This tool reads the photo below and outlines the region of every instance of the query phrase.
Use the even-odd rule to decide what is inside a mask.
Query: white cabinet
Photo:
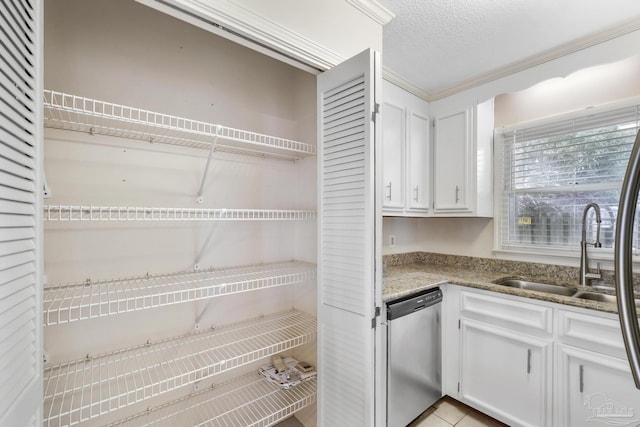
[[[492,216],[492,159],[494,103],[492,99],[465,110],[445,113],[434,118],[433,159],[433,204],[434,214],[453,216],[459,215],[468,216]]]
[[[618,425],[637,425],[640,420],[640,391],[635,388],[626,357],[618,320],[616,315],[583,308],[571,307],[486,291],[448,285],[446,294],[443,326],[445,330],[443,348],[445,356],[443,367],[444,392],[512,426],[553,426]]]
[[[592,423],[623,425],[636,425],[640,420],[640,391],[636,389],[625,354],[618,319],[613,315],[584,310],[564,310],[559,310],[557,364],[557,400],[563,403],[557,407],[557,418],[556,425],[568,426],[583,426]]]
[[[462,401],[511,425],[526,426],[541,426],[550,425],[550,410],[552,344],[548,332],[550,309],[536,305],[510,301],[506,304],[503,298],[463,291],[460,300],[461,313],[460,326],[460,397]],[[523,328],[532,334],[522,333]]]
[[[560,395],[558,401],[563,403],[558,406],[559,419],[557,425],[569,427],[577,427],[595,423],[615,425],[636,425],[639,421],[638,412],[640,408],[640,392],[636,389],[626,360],[613,357],[607,355],[569,346],[559,345],[559,373],[558,378]]]
[[[429,133],[429,108],[428,103],[384,80],[383,84],[382,121],[383,170],[383,214],[391,216],[419,216],[428,214],[430,205],[430,183],[431,151]]]

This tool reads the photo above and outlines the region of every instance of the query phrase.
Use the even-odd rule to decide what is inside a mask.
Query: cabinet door
[[[42,426],[43,371],[42,336],[42,157],[42,52],[41,47],[42,15],[42,1],[29,2],[0,2],[0,25],[2,36],[0,47],[0,182],[0,252],[1,260],[0,281],[0,426]]]
[[[375,197],[377,163],[374,154],[380,145],[373,116],[377,88],[381,87],[379,54],[368,50],[318,76],[318,200],[318,370],[320,374],[318,386],[318,426],[376,426],[375,398],[382,393],[375,390],[381,380],[376,375],[376,341],[380,339],[381,328],[372,328],[372,319],[376,319],[375,306],[381,306],[381,232],[381,206],[379,198]]]
[[[638,425],[640,421],[640,391],[635,388],[628,361],[569,346],[561,345],[559,349],[559,391],[558,420],[557,425],[565,426],[606,425]]]
[[[465,111],[435,119],[434,144],[434,212],[471,212],[470,198],[472,193],[471,180],[474,175],[474,169],[471,161],[473,153],[473,117],[472,110]]]
[[[405,112],[403,107],[385,101],[382,105],[382,135],[383,157],[383,209],[392,211],[397,210],[401,211],[404,206],[404,185],[403,178],[405,165],[403,160],[405,155],[404,147],[405,127]]]
[[[431,157],[429,141],[429,120],[428,116],[412,110],[408,110],[407,141],[407,160],[409,171],[408,196],[408,209],[414,211],[429,211],[429,205],[430,194],[429,184],[429,174],[431,162]]]
[[[503,421],[512,426],[528,426],[537,427],[550,425],[551,416],[550,409],[551,384],[549,372],[552,345],[548,341],[514,332],[491,325],[467,319],[461,319],[461,362],[460,395],[464,402]]]

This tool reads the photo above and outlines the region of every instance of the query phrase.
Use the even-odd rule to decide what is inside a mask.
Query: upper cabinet
[[[388,82],[383,80],[382,107],[383,202],[383,214],[391,216],[424,216],[430,212],[430,189],[431,151],[429,133],[429,107],[428,103]]]
[[[433,149],[433,210],[435,215],[450,216],[466,216],[489,217],[493,216],[492,177],[493,129],[494,125],[494,101],[490,100],[470,108],[440,115],[434,118]]]

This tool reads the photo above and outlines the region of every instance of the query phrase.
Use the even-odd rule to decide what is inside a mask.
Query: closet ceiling
[[[427,98],[436,99],[477,84],[482,83],[629,32],[640,29],[640,1],[629,0],[431,0],[378,0],[397,16],[384,27],[383,48],[383,64],[387,73],[413,86]]]

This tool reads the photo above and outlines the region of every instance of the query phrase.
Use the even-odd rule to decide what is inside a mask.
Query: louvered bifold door
[[[359,55],[318,76],[318,122],[319,224],[318,280],[319,290],[318,326],[319,380],[318,405],[318,418],[320,426],[374,427],[374,395],[375,377],[374,372],[375,331],[372,327],[376,297],[375,269],[376,259],[376,216],[374,151],[375,125],[373,118],[377,53],[366,51]]]
[[[41,199],[40,171],[41,167],[41,55],[41,2],[36,0],[1,0],[0,5],[0,426],[42,426],[42,364],[41,277]]]

